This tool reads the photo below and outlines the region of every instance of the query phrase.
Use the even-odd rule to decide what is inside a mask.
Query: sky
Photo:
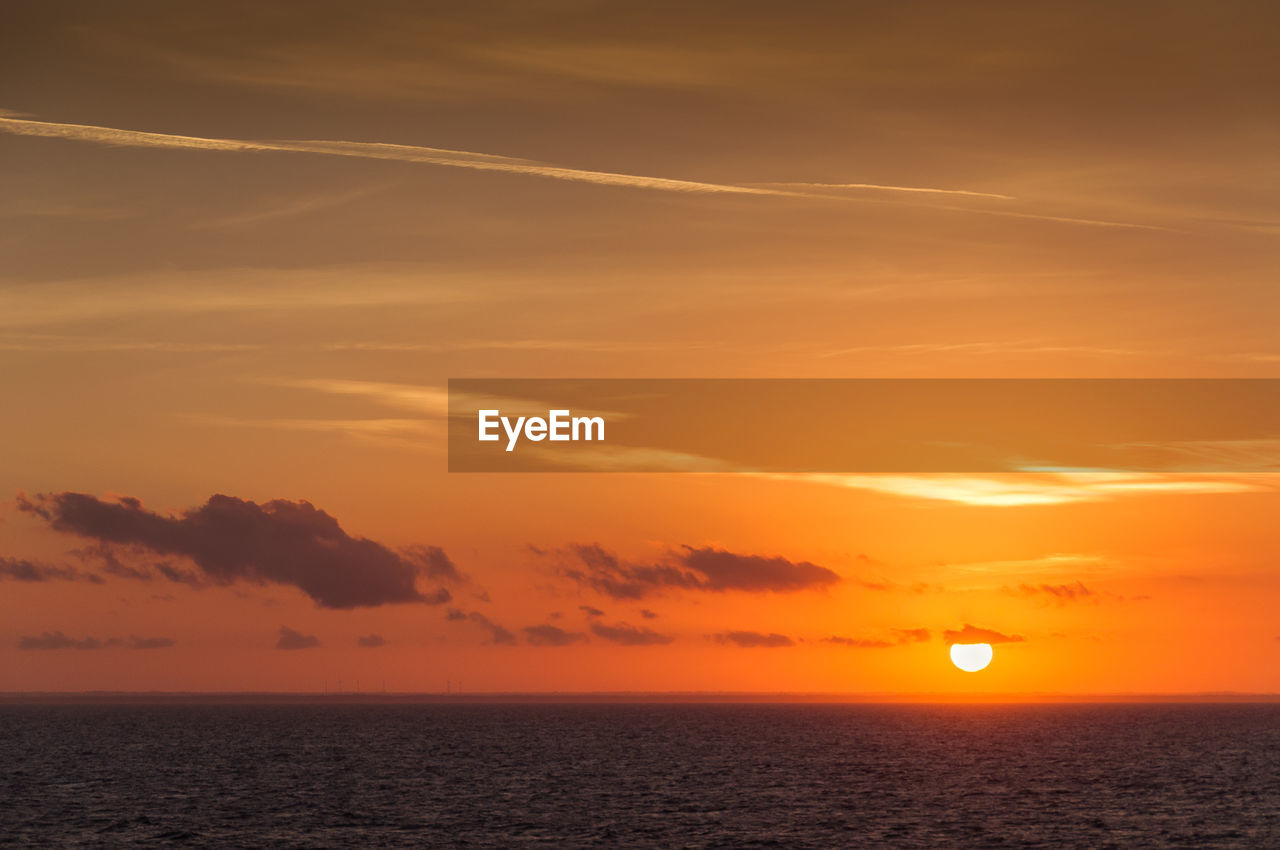
[[[973,695],[1280,692],[1280,476],[1261,474],[1050,473],[997,475],[467,474],[446,471],[448,378],[797,378],[1280,377],[1276,287],[1280,130],[1277,9],[1258,3],[844,4],[369,3],[30,3],[10,15],[0,39],[0,438],[0,690],[330,691],[337,690],[512,692],[681,691]],[[947,643],[980,641],[996,650],[989,669],[969,675],[949,664]]]

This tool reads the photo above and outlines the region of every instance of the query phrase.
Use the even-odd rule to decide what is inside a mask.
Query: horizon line
[[[0,703],[28,702],[41,700],[60,701],[190,700],[229,701],[233,700],[310,702],[315,701],[494,703],[508,702],[719,703],[878,703],[886,704],[1001,703],[1280,703],[1280,693],[1232,691],[1077,693],[1039,692],[823,692],[751,691],[485,691],[467,692],[354,690],[334,691],[216,691],[112,690],[99,689],[72,691],[0,691]]]

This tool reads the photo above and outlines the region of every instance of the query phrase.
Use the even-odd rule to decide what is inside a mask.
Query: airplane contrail
[[[1003,194],[966,190],[864,183],[830,183],[808,182],[762,183],[758,185],[802,188],[847,189],[952,195],[988,198],[1004,200],[1016,200],[1015,196]]]
[[[410,145],[320,140],[281,140],[259,141],[199,137],[130,130],[90,125],[38,121],[0,116],[0,131],[16,135],[65,139],[119,146],[235,152],[292,152],[441,165],[476,170],[526,174],[568,181],[689,193],[713,193],[797,197],[804,197],[799,192],[568,168],[504,156]]]
[[[713,183],[572,168],[499,155],[411,145],[327,140],[238,140],[159,133],[80,124],[40,121],[13,117],[0,108],[0,132],[16,135],[63,139],[117,146],[231,152],[287,152],[440,165],[449,167],[530,175],[566,181],[684,193],[749,195],[876,203],[882,201],[781,188],[785,186],[819,188],[861,188],[913,193],[959,195],[1014,200],[1012,196],[966,190],[863,184],[780,183],[747,185]],[[1168,230],[1160,226],[1002,210],[976,209],[933,204],[928,207],[950,211],[1030,219],[1078,225],[1154,230]]]

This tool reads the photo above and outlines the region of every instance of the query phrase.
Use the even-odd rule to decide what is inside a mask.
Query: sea
[[[332,703],[279,704],[260,702],[161,704],[0,704],[0,845],[44,847],[186,846],[220,848],[296,847],[621,848],[1056,848],[1227,847],[1280,848],[1280,704],[1014,704]]]

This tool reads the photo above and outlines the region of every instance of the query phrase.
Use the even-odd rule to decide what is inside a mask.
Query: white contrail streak
[[[18,135],[65,139],[119,146],[235,152],[292,152],[441,165],[476,170],[526,174],[568,181],[689,193],[714,193],[801,197],[797,192],[568,168],[503,156],[409,145],[319,140],[282,140],[258,141],[210,138],[129,130],[97,126],[27,120],[0,116],[0,131]]]
[[[993,193],[968,190],[861,183],[826,183],[804,182],[787,182],[785,183],[768,183],[759,185],[801,188],[846,189],[952,195],[987,198],[1005,200],[1016,200],[1015,196]]]
[[[39,121],[10,117],[0,110],[0,132],[16,135],[73,140],[118,146],[232,152],[288,152],[429,164],[467,169],[531,175],[566,181],[684,193],[750,195],[885,203],[820,192],[805,192],[781,187],[878,189],[895,192],[956,195],[1007,200],[1015,200],[1010,196],[964,190],[863,184],[774,183],[748,186],[712,183],[570,168],[498,155],[409,145],[325,140],[278,140],[260,141],[211,138],[137,131],[91,125]],[[935,209],[1091,226],[1159,230],[1168,229],[1152,225],[1011,211],[931,205]]]

